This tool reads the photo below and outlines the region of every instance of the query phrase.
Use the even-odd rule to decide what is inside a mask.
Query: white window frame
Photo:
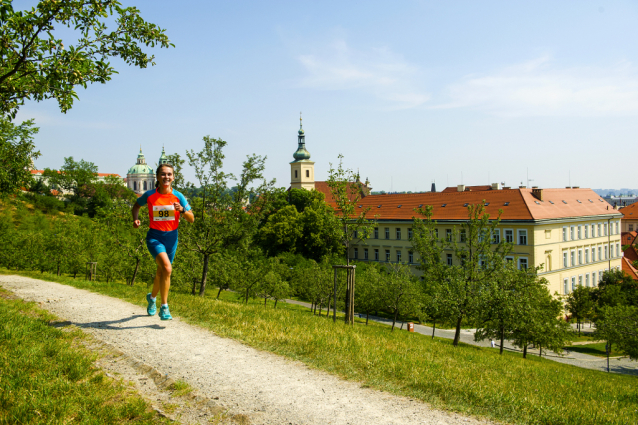
[[[448,253],[447,255],[446,253],[446,261],[448,266],[454,265],[453,264],[453,258],[452,254]]]
[[[577,235],[579,240],[582,239],[582,225],[578,225],[577,231]]]
[[[573,292],[575,290],[576,286],[576,276],[572,276],[571,279],[571,292]]]
[[[504,229],[504,238],[506,243],[514,243],[514,239],[515,235],[514,229]],[[511,241],[508,241],[508,232],[511,232]]]
[[[598,223],[598,228],[597,233],[598,237],[604,236],[602,234],[602,223]]]
[[[369,258],[369,252],[368,248],[364,248],[364,260],[368,260]]]
[[[569,252],[568,250],[564,250],[563,253],[563,268],[568,268],[569,266]]]
[[[607,260],[609,259],[609,250],[607,245],[605,245],[604,248],[604,259]]]
[[[523,270],[522,265],[522,263],[525,263],[525,268],[526,270],[529,266],[529,262],[527,257],[519,257],[518,260],[518,268],[519,270]]]
[[[414,264],[414,253],[413,251],[409,251],[408,254],[408,260],[409,264]]]
[[[395,231],[395,235],[397,240],[401,240],[402,239],[402,235],[401,228],[396,228]]]
[[[375,257],[374,259],[375,261],[379,261],[379,249],[377,248],[375,249],[374,250]]]
[[[587,273],[585,275],[585,285],[586,287],[590,287],[590,275],[591,274]]]
[[[581,248],[579,248],[578,251],[578,264],[581,265],[583,264],[583,252]]]
[[[589,255],[589,249],[587,246],[584,250],[584,260],[585,264],[588,264],[590,262]]]
[[[385,252],[385,260],[386,262],[390,262],[391,260],[391,251],[388,249],[386,249]]]
[[[396,250],[396,253],[397,263],[400,263],[401,261],[402,255],[402,251],[400,250]]]
[[[573,225],[571,226],[570,227],[570,240],[575,240],[575,226]]]
[[[568,228],[567,226],[563,226],[563,241],[568,241]]]
[[[573,248],[570,252],[570,264],[572,267],[576,266],[576,252]]]
[[[589,227],[588,225],[584,225],[584,238],[587,239],[589,238]]]
[[[518,245],[528,245],[528,234],[527,229],[518,229],[517,234],[517,239]],[[526,243],[521,243],[521,239],[524,238],[524,242]]]
[[[354,259],[358,259],[358,248],[354,247],[356,248],[353,248],[353,251]]]
[[[564,278],[563,281],[563,285],[564,285],[563,289],[564,291],[564,295],[570,294],[569,293],[569,278]]]
[[[492,243],[495,244],[499,244],[501,239],[500,236],[500,229],[494,229],[492,235]]]
[[[583,276],[582,274],[578,276],[578,285],[582,287],[583,285]]]

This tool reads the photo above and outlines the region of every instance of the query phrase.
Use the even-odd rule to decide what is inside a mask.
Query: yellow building
[[[349,257],[356,261],[406,262],[416,266],[420,262],[417,253],[413,252],[411,241],[414,209],[429,205],[433,206],[433,219],[437,221],[439,237],[452,237],[454,228],[468,219],[468,205],[484,203],[486,212],[495,219],[502,209],[501,221],[494,237],[496,242],[504,240],[513,244],[510,260],[516,261],[519,268],[544,266],[538,274],[548,280],[551,293],[568,294],[578,285],[596,286],[605,270],[621,269],[621,221],[622,215],[592,190],[575,187],[562,189],[516,188],[501,188],[500,184],[468,187],[461,185],[438,192],[403,194],[370,195],[365,184],[357,182],[362,191],[362,198],[359,203],[360,208],[370,208],[368,218],[376,218],[377,224],[372,237],[363,241],[356,239],[350,248]],[[291,188],[315,189],[324,193],[329,204],[335,206],[326,182],[314,181],[314,162],[309,161],[310,155],[305,146],[305,135],[300,125],[297,150],[291,163]],[[459,261],[450,250],[442,260],[454,265]]]

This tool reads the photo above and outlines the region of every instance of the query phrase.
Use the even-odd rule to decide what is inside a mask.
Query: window
[[[582,253],[583,255],[582,249],[578,249],[578,265],[583,264],[583,260]]]
[[[358,248],[354,248],[354,259],[358,259]]]
[[[374,249],[374,259],[375,261],[379,261],[379,249]]]
[[[607,236],[608,234],[608,228],[607,223],[604,223],[603,228],[604,226],[604,236]]]
[[[601,237],[602,235],[601,228],[602,230],[602,224],[600,223],[598,223],[597,230],[598,237]]]
[[[569,280],[568,278],[564,278],[563,282],[564,286],[564,293],[566,296],[569,292]]]
[[[514,241],[514,231],[511,229],[505,229],[504,232],[505,238],[505,242],[509,243],[513,243]]]
[[[385,250],[386,262],[390,262],[390,250]]]
[[[547,239],[551,239],[552,230],[548,229],[549,230],[545,230],[545,238]]]
[[[413,236],[413,232],[412,228],[408,228],[408,239],[411,240],[412,240]]]
[[[401,251],[399,250],[397,250],[396,253],[397,262],[401,263]]]
[[[296,169],[294,172],[294,177],[297,178],[298,178],[298,172]]]
[[[570,253],[570,264],[572,267],[576,265],[575,258],[575,252],[573,249]]]
[[[584,227],[584,237],[586,240],[589,236],[588,235],[589,226],[587,225],[586,225]]]
[[[368,258],[368,248],[364,248],[364,260],[368,260],[369,256]]]
[[[582,287],[583,285],[583,275],[579,275],[578,278],[578,285]]]
[[[608,247],[609,246],[605,246],[604,249],[604,258],[607,259],[609,258]]]
[[[633,224],[629,224],[628,227],[628,229],[630,232],[634,230],[634,228]]]
[[[621,255],[620,250],[620,244],[618,243],[616,243],[616,257],[619,257]]]
[[[134,181],[133,184],[133,190],[136,191],[137,189],[137,182]]]
[[[576,277],[574,276],[575,277],[571,277],[571,291],[574,291],[576,288]]]
[[[563,251],[563,267],[566,268],[568,267],[568,253],[567,251]]]
[[[585,252],[584,261],[585,263],[589,263],[590,262],[589,253],[589,248],[585,248]]]
[[[585,286],[588,287],[590,286],[590,276],[588,272],[586,275],[585,273]]]
[[[435,234],[435,236],[438,240],[439,236],[439,233],[438,229],[436,229],[434,230]]]
[[[602,261],[603,257],[602,256],[602,248],[600,245],[598,248],[598,261]]]
[[[574,240],[575,238],[575,226],[570,226],[570,240]]]
[[[461,229],[460,232],[460,241],[461,243],[465,243],[467,238],[466,237],[466,231],[465,229]]]
[[[447,254],[447,265],[451,266],[452,264],[452,254]]]
[[[506,256],[508,257],[505,257],[506,262],[509,263],[513,262],[514,258],[510,256]]]
[[[414,262],[414,253],[411,251],[409,251],[408,256],[409,254],[408,261],[411,264],[415,263]]]
[[[379,231],[378,227],[375,227],[374,230],[374,239],[378,239],[379,237]]]
[[[400,228],[396,228],[396,239],[399,240],[401,239],[401,230]]]
[[[619,227],[619,222],[616,222],[615,225],[615,230],[614,234],[618,234],[619,232],[618,225]]]
[[[521,229],[522,230],[518,230],[518,244],[521,245],[527,245],[527,230]]]
[[[446,241],[451,242],[452,240],[452,229],[446,229]]]
[[[356,239],[358,238],[358,231],[356,230],[354,230],[353,234],[353,238]]]
[[[596,230],[596,226],[595,224],[591,224],[591,236],[592,238],[596,237],[595,230]]]
[[[143,184],[143,189],[146,190],[147,190],[147,181],[144,181]]]
[[[592,286],[596,286],[597,282],[596,277],[596,273],[595,271],[591,273],[592,277]]]
[[[494,230],[492,234],[492,243],[496,244],[500,243],[500,229],[494,229]]]
[[[567,236],[568,232],[567,227],[568,226],[564,226],[563,229],[563,236],[562,240],[565,241],[569,240],[567,238]]]
[[[528,259],[526,258],[519,258],[518,263],[518,268],[521,270],[526,270],[528,267]]]
[[[385,239],[390,239],[390,232],[389,228],[385,228]]]
[[[591,258],[592,262],[595,262],[596,260],[596,248],[594,247],[592,247],[591,252]]]
[[[310,177],[309,174],[309,170],[306,170],[306,177],[309,178]]]

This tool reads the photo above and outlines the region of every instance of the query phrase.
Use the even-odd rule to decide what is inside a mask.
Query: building
[[[96,180],[98,182],[105,182],[106,178],[110,176],[115,178],[122,179],[119,174],[111,173],[97,173]],[[46,184],[48,184],[48,178],[44,177],[43,174],[44,170],[30,170],[31,173],[35,180],[42,180]],[[56,196],[70,194],[71,191],[61,188],[55,188],[57,189],[52,189],[52,193],[56,195]]]
[[[636,265],[638,264],[638,232],[634,231],[629,232],[623,232],[622,235],[621,244],[624,249],[624,254],[622,264],[622,268],[624,272],[635,280],[638,280],[638,269]]]
[[[621,220],[622,224],[622,232],[630,232],[638,230],[638,203],[634,203],[620,209],[619,211],[623,216]]]
[[[146,162],[145,157],[141,148],[137,157],[136,164],[129,169],[127,173],[126,184],[128,188],[137,194],[140,195],[154,187],[155,183],[155,175],[154,171]],[[165,158],[164,149],[163,150],[160,159]]]
[[[453,228],[468,219],[468,205],[483,203],[490,217],[496,218],[502,209],[501,221],[494,237],[495,242],[502,240],[514,244],[510,259],[516,262],[519,268],[543,266],[538,275],[547,279],[551,293],[568,294],[578,285],[596,286],[605,270],[622,268],[621,231],[621,214],[592,190],[573,187],[562,189],[518,188],[502,187],[497,183],[490,185],[448,187],[444,191],[404,194],[368,195],[367,186],[359,182],[355,182],[362,190],[358,208],[370,208],[369,218],[376,217],[377,225],[370,239],[353,243],[348,254],[351,259],[359,261],[404,262],[417,266],[419,262],[418,254],[412,250],[411,241],[414,209],[429,205],[433,206],[433,219],[437,221],[439,235],[449,237],[453,235]],[[291,163],[291,188],[317,189],[325,194],[327,203],[336,207],[326,182],[314,182],[314,163],[309,162],[310,155],[306,149],[303,131],[300,127],[298,148]],[[444,253],[442,260],[457,265],[460,260],[450,251]]]

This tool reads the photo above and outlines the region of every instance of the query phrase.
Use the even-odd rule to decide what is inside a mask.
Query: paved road
[[[574,351],[566,350],[561,355],[553,352],[548,353],[544,349],[543,354],[544,358],[563,363],[585,368],[603,371],[607,371],[607,359],[580,353]],[[611,358],[609,364],[611,372],[618,373],[629,374],[638,376],[638,362],[633,361],[625,357],[620,358]],[[475,330],[471,329],[463,329],[461,332],[461,342],[482,347],[490,347],[490,340],[475,342],[474,337]],[[455,330],[437,329],[435,331],[435,336],[450,339],[454,338]],[[415,332],[430,336],[432,335],[432,327],[414,324]],[[392,320],[380,317],[370,316],[370,320],[386,324],[391,326]],[[520,349],[506,341],[504,345],[504,349],[509,351],[523,353]],[[293,300],[286,300],[286,302],[304,306],[310,308],[311,304],[304,302]],[[594,332],[588,325],[582,328],[581,332],[586,333]],[[528,349],[528,355],[538,355],[538,350]],[[401,328],[401,321],[396,326]],[[403,328],[405,332],[406,327],[404,324]],[[365,319],[365,314],[361,316]]]

